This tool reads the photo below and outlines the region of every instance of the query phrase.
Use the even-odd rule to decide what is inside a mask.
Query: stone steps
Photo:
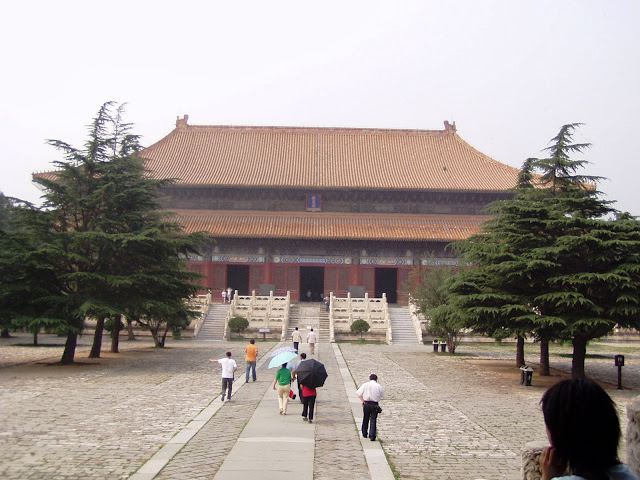
[[[229,305],[218,305],[212,304],[200,330],[197,338],[201,340],[218,341],[222,341],[224,333],[224,323],[229,310]]]
[[[390,319],[392,331],[392,344],[401,344],[414,345],[418,343],[418,339],[409,313],[408,308],[400,307],[389,308]]]

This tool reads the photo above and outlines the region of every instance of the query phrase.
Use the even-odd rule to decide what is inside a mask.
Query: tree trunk
[[[134,333],[133,330],[133,320],[128,318],[127,317],[127,321],[128,339],[130,341],[134,341],[135,339]]]
[[[520,368],[521,367],[526,365],[525,361],[525,357],[524,350],[525,340],[523,336],[519,335],[517,336],[516,353],[516,367]]]
[[[158,334],[159,326],[153,326],[149,325],[149,329],[152,335],[154,342],[155,347],[161,347],[160,343],[160,339]]]
[[[0,338],[11,338],[9,330],[9,329],[4,328],[6,329],[2,329],[0,333]]]
[[[447,332],[446,336],[447,340],[446,339],[447,345],[447,349],[450,354],[455,354],[456,347],[455,334],[450,332]]]
[[[33,345],[36,346],[38,345],[38,332],[34,332],[33,337]]]
[[[66,339],[65,348],[61,360],[61,364],[73,364],[74,362],[75,351],[77,343],[77,338],[78,334],[74,332],[69,332]]]
[[[111,334],[111,353],[119,353],[119,336],[121,321],[121,316],[117,315],[114,320],[114,325]]]
[[[585,367],[586,349],[586,345],[587,341],[585,337],[579,336],[575,336],[572,341],[573,347],[572,369],[571,371],[573,379],[585,378]]]
[[[167,324],[164,331],[161,342],[161,347],[164,348],[167,334],[168,334],[169,328],[170,328],[168,324]]]
[[[549,348],[549,340],[546,338],[540,338],[540,367],[539,376],[550,376]]]
[[[93,342],[91,350],[88,358],[100,358],[101,349],[104,330],[105,315],[98,317],[94,334]]]

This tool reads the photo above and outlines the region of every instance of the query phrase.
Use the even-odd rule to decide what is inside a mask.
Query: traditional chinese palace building
[[[141,153],[155,178],[177,178],[177,182],[165,190],[165,205],[188,232],[206,231],[212,241],[199,257],[190,259],[190,268],[205,275],[203,283],[217,293],[228,286],[244,295],[252,292],[281,295],[291,292],[291,300],[319,300],[321,294],[381,296],[385,292],[390,303],[406,301],[403,285],[413,267],[440,264],[456,265],[457,259],[445,246],[479,231],[481,223],[488,219],[483,210],[489,202],[510,197],[509,189],[515,187],[519,170],[496,161],[473,148],[456,133],[455,124],[445,123],[444,130],[400,130],[327,128],[247,127],[189,125],[186,114],[168,135]]]

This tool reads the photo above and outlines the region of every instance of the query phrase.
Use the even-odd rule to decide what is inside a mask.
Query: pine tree
[[[577,173],[587,164],[584,160],[571,160],[571,154],[580,153],[590,145],[572,143],[573,134],[579,124],[564,125],[547,150],[549,158],[528,160],[523,168],[523,174],[513,199],[492,205],[495,218],[486,225],[484,232],[455,247],[476,265],[475,269],[457,279],[452,286],[453,301],[471,328],[486,333],[502,330],[519,335],[532,334],[541,340],[541,370],[548,370],[548,341],[559,339],[572,340],[574,347],[572,374],[575,378],[584,376],[584,362],[587,342],[611,332],[616,325],[637,328],[640,324],[640,225],[636,220],[624,215],[612,221],[605,217],[617,213],[594,187],[601,178]],[[537,169],[539,176],[530,175]]]
[[[166,289],[156,303],[173,306],[165,310],[179,310],[175,306],[195,292],[197,288],[194,280],[199,276],[180,271],[180,258],[195,251],[202,237],[195,235],[183,235],[178,226],[163,220],[156,201],[157,189],[169,182],[152,180],[144,176],[143,161],[137,155],[141,148],[137,136],[130,134],[131,125],[122,121],[123,107],[109,102],[102,106],[89,129],[88,139],[82,150],[58,140],[49,140],[49,144],[63,152],[65,160],[55,162],[56,170],[53,176],[39,176],[34,179],[45,188],[43,208],[23,208],[21,223],[33,238],[34,248],[30,254],[49,275],[49,284],[54,289],[40,300],[46,305],[47,317],[58,319],[58,327],[67,337],[61,363],[73,363],[77,337],[82,332],[85,317],[92,316],[99,318],[99,325],[105,318],[127,314],[133,307],[145,303],[140,297],[148,293],[145,287],[136,282],[148,280],[149,271],[176,269],[172,289]],[[101,338],[101,330],[95,336]]]

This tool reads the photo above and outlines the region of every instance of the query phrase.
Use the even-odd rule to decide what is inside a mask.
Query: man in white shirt
[[[375,441],[376,437],[376,423],[378,414],[380,410],[379,406],[379,402],[384,395],[384,388],[377,383],[377,374],[371,374],[369,382],[363,384],[356,392],[363,406],[363,420],[361,430],[364,438],[369,437],[371,441]]]
[[[295,329],[292,335],[292,339],[294,347],[296,353],[298,353],[299,345],[299,344],[302,340],[302,336],[300,332],[299,331],[298,327],[295,327]]]
[[[227,390],[227,401],[231,401],[230,400],[232,393],[232,388],[234,377],[234,372],[237,371],[237,365],[235,361],[231,357],[232,355],[230,351],[226,353],[226,357],[221,359],[210,359],[210,362],[218,362],[221,366],[222,388],[222,395],[221,399],[224,403],[225,397],[225,393]]]
[[[311,355],[314,355],[315,345],[317,341],[317,337],[315,333],[311,327],[310,331],[307,336],[306,340],[309,345]]]

